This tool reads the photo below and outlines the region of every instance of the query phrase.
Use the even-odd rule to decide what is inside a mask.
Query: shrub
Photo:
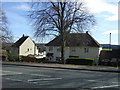
[[[19,55],[11,55],[9,53],[8,57],[8,60],[11,61],[19,61]]]
[[[95,60],[90,58],[83,58],[75,57],[71,57],[67,59],[66,62],[68,64],[83,65],[93,65],[93,64]]]
[[[34,57],[26,56],[21,56],[21,61],[30,62],[37,62],[39,63],[44,62],[42,63],[46,62],[46,58],[42,58],[38,59]]]
[[[2,58],[2,61],[6,61],[8,57],[8,52],[5,50],[0,50],[0,55],[1,57],[0,58]]]
[[[36,58],[27,56],[21,56],[21,61],[30,62],[36,62]]]

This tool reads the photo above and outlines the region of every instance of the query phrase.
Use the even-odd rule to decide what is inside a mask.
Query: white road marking
[[[36,76],[40,76],[45,77],[47,78],[39,79],[32,79],[28,80],[30,79],[26,80],[22,80],[13,78],[7,78],[3,77],[4,79],[14,81],[23,82],[37,84],[42,85],[46,85],[55,84],[48,81],[53,80],[59,80],[63,78],[48,78],[52,76],[48,75],[44,75],[38,74],[34,74],[22,73],[20,72],[8,71],[5,70],[1,72],[4,72],[0,74],[1,75],[11,75],[24,74]],[[42,82],[37,82],[40,81]],[[44,83],[43,84],[43,82],[44,82]],[[46,82],[47,82],[47,83],[46,84]]]
[[[97,81],[95,80],[86,80],[92,82]]]
[[[4,71],[2,72],[7,72],[11,74],[0,74],[1,75],[8,75],[19,74],[23,74],[23,73],[19,72],[8,71]],[[28,75],[39,76],[50,77],[52,76],[47,75],[35,74],[30,74]],[[25,74],[26,74],[25,72],[24,75]]]
[[[44,78],[42,79],[31,79],[27,81],[29,82],[33,82],[37,81],[50,80],[59,80],[63,78]]]
[[[52,76],[47,75],[35,74],[30,74],[28,75],[39,76],[50,77]]]
[[[24,74],[20,72],[7,71],[2,71],[2,73],[0,73],[0,76],[9,75],[13,75],[20,74]]]
[[[117,82],[111,82],[114,83],[119,83]]]
[[[103,88],[107,88],[114,87],[118,87],[120,85],[111,85],[109,86],[104,86],[94,87],[91,89]]]
[[[41,82],[28,82],[23,80],[15,79],[7,78],[3,78],[8,80],[15,81],[22,82],[35,84],[42,85],[50,85],[55,83],[48,82],[46,83],[47,82],[42,83],[44,82],[40,83]]]
[[[55,84],[50,82],[49,84],[48,82],[46,83],[42,83],[36,82],[32,82],[30,83],[41,85],[48,85],[53,84]]]
[[[6,75],[8,74],[5,74],[1,73],[0,76]]]
[[[9,72],[13,74],[13,73],[16,74],[24,74],[20,72],[19,72],[7,71],[2,71],[5,72]]]
[[[55,83],[46,83],[44,84],[38,84],[41,85],[50,85]]]
[[[21,82],[22,81],[23,83],[23,80],[13,79],[9,78],[5,78],[5,79],[15,81],[20,81]]]

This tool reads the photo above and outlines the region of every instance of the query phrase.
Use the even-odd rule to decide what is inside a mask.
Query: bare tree
[[[3,12],[2,8],[0,8],[0,42],[12,42],[13,40],[13,36],[11,31],[9,30],[8,29],[8,23],[7,18],[4,11]]]
[[[34,35],[37,37],[43,37],[52,35],[56,36],[61,35],[62,39],[61,52],[61,59],[62,63],[65,63],[64,56],[64,51],[66,39],[67,34],[72,33],[80,33],[84,31],[89,29],[91,26],[95,24],[95,20],[93,15],[89,13],[88,12],[86,6],[85,8],[83,2],[71,2],[66,0],[66,2],[47,2],[41,3],[43,2],[37,2],[32,4],[32,11],[30,11],[29,16],[30,17],[32,21],[33,27],[35,27],[35,31]]]

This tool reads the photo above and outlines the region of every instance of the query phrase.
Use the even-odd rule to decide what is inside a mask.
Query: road
[[[113,88],[114,90],[120,88],[120,86],[118,84],[118,73],[108,72],[89,71],[83,70],[75,70],[65,69],[51,68],[35,67],[25,66],[7,65],[2,65],[2,75],[1,73],[2,79],[2,87],[5,88],[76,88],[80,89],[83,88],[90,89],[109,88]]]

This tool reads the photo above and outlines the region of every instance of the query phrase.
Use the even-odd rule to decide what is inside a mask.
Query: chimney
[[[24,33],[23,36],[21,37],[24,37]]]
[[[87,30],[86,33],[87,34],[89,34]]]

